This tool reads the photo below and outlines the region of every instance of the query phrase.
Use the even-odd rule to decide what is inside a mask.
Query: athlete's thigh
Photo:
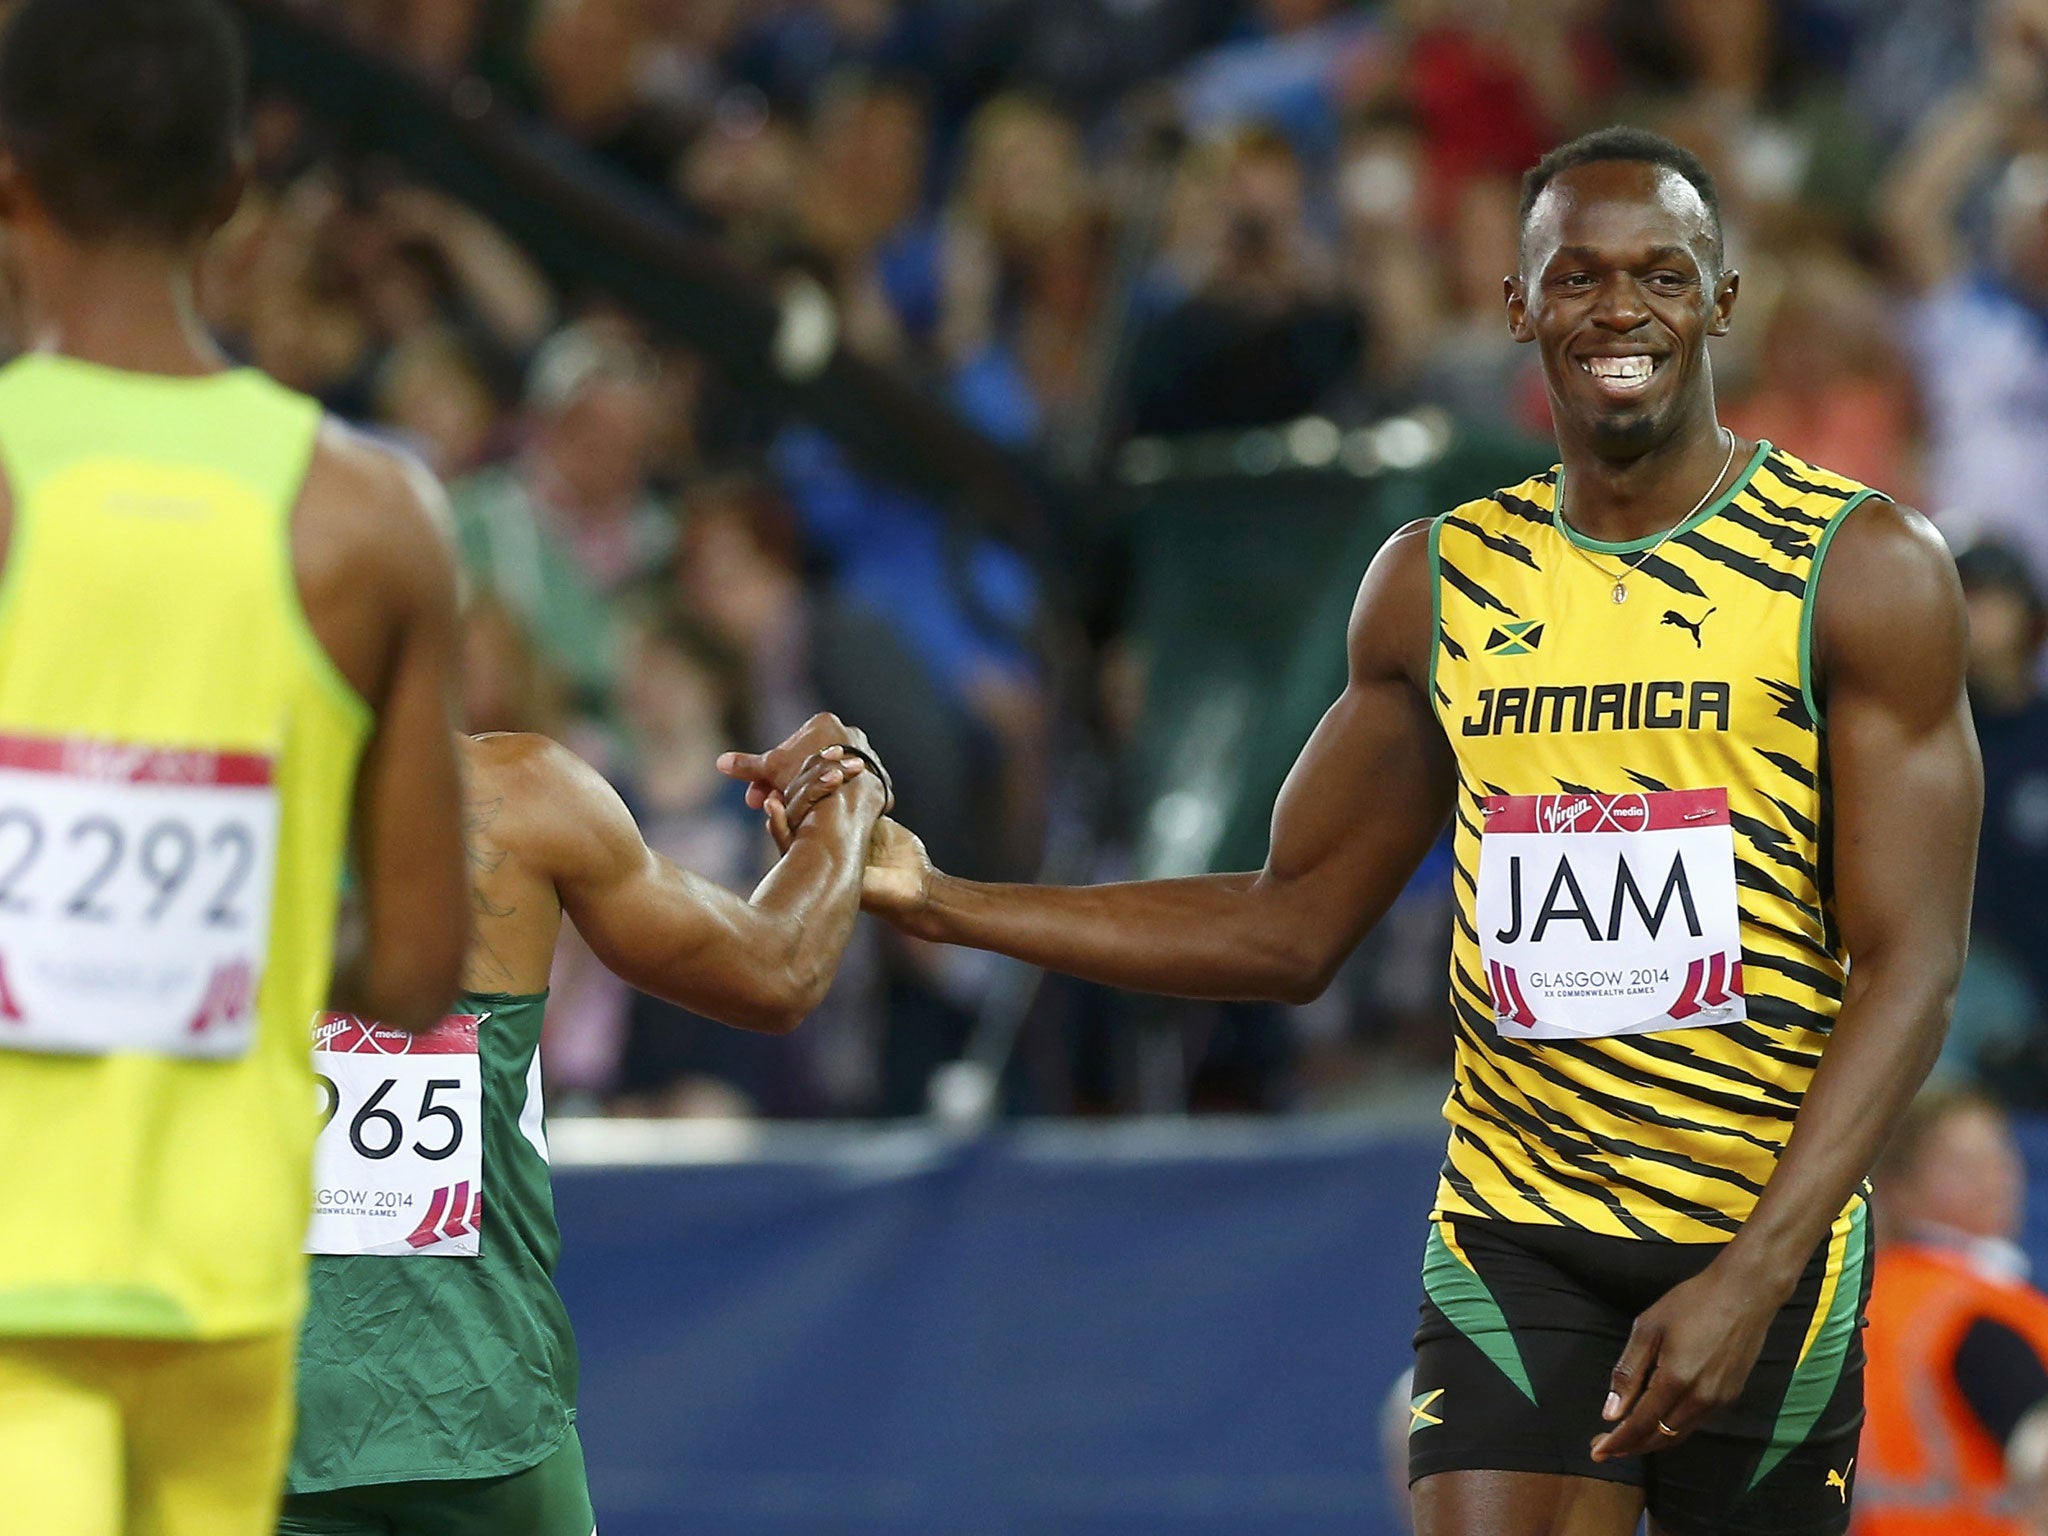
[[[412,1484],[405,1499],[392,1501],[393,1536],[593,1536],[595,1525],[580,1442],[573,1428],[561,1446],[534,1467],[501,1477],[434,1484]]]
[[[1838,1536],[1848,1528],[1863,1407],[1860,1321],[1868,1293],[1867,1224],[1860,1203],[1815,1254],[1790,1298],[1770,1325],[1762,1351],[1740,1398],[1707,1418],[1683,1443],[1648,1458],[1647,1500],[1653,1527],[1662,1536]]]
[[[1582,1260],[1611,1270],[1638,1261],[1641,1243],[1461,1218],[1434,1224],[1426,1245],[1423,1276],[1425,1297],[1416,1338],[1416,1366],[1410,1407],[1409,1470],[1411,1482],[1450,1472],[1527,1473],[1641,1486],[1644,1474],[1640,1459],[1595,1464],[1588,1448],[1605,1426],[1599,1414],[1631,1323],[1630,1311],[1582,1281]]]
[[[103,1378],[105,1363],[99,1345],[62,1340],[0,1340],[0,1509],[6,1512],[0,1525],[50,1536],[121,1536],[122,1438],[119,1403]]]
[[[158,1345],[151,1367],[136,1380],[126,1403],[128,1536],[271,1536],[275,1529],[293,1427],[292,1375],[297,1340],[295,1331],[220,1342]]]
[[[1537,1473],[1491,1471],[1450,1471],[1422,1478],[1410,1490],[1415,1536],[1635,1536],[1643,1512],[1643,1489],[1630,1484],[1594,1478]]]

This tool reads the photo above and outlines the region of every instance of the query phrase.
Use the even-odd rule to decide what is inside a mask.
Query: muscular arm
[[[870,904],[922,937],[1001,952],[1042,967],[1125,988],[1192,997],[1303,1000],[1317,996],[1366,930],[1386,910],[1424,856],[1449,814],[1455,774],[1451,753],[1426,699],[1431,621],[1426,524],[1415,524],[1389,541],[1364,578],[1349,629],[1349,684],[1319,724],[1287,779],[1275,809],[1269,858],[1260,872],[1074,888],[980,884],[933,873],[899,896],[887,879],[870,882]],[[890,824],[889,837],[899,850],[905,837]]]
[[[727,1024],[779,1035],[793,1029],[823,998],[851,935],[869,837],[882,809],[882,786],[873,776],[859,775],[822,802],[803,823],[787,852],[749,898],[742,898],[650,851],[617,793],[592,769],[565,749],[539,738],[523,738],[533,745],[499,778],[508,802],[521,807],[515,836],[518,856],[551,879],[565,912],[601,962],[630,985]]]
[[[1838,534],[1819,580],[1815,646],[1825,709],[1833,819],[1832,852],[1837,914],[1851,962],[1843,1006],[1774,1175],[1731,1249],[1786,1293],[1842,1206],[1869,1169],[1939,1053],[1967,947],[1971,896],[1983,795],[1982,769],[1964,690],[1967,621],[1952,563],[1936,532],[1916,513],[1886,503],[1867,503]]]
[[[1815,650],[1825,713],[1832,808],[1832,858],[1837,916],[1851,963],[1841,1012],[1795,1120],[1789,1142],[1751,1217],[1710,1268],[1643,1314],[1616,1374],[1615,1392],[1632,1411],[1596,1454],[1609,1458],[1655,1448],[1660,1417],[1682,1432],[1741,1390],[1769,1322],[1862,1179],[1939,1053],[1965,954],[1982,791],[1981,765],[1964,692],[1966,633],[1962,598],[1949,555],[1925,519],[1907,509],[1874,501],[1850,513],[1818,578]]]
[[[424,469],[334,427],[323,434],[294,522],[294,558],[303,599],[316,636],[352,688],[370,705],[376,719],[357,771],[351,838],[361,929],[339,947],[333,993],[336,1006],[404,1029],[430,1028],[456,993],[469,933],[469,909],[460,837],[461,787],[454,742],[457,719],[457,625],[454,569],[441,490]]]

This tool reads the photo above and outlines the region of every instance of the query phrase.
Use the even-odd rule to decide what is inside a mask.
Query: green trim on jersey
[[[1426,1248],[1423,1270],[1424,1292],[1447,1319],[1492,1360],[1532,1405],[1538,1400],[1512,1331],[1495,1297],[1474,1269],[1453,1247],[1449,1221],[1433,1223]]]
[[[1441,532],[1446,513],[1431,520],[1427,537],[1427,562],[1431,595],[1431,630],[1428,669],[1429,703],[1433,716],[1442,722],[1437,683],[1437,663],[1443,640],[1442,628],[1441,565],[1439,549]]]
[[[1825,1283],[1816,1304],[1816,1316],[1786,1391],[1767,1446],[1748,1485],[1754,1488],[1794,1449],[1803,1443],[1833,1396],[1851,1345],[1857,1336],[1864,1271],[1869,1257],[1868,1203],[1859,1196],[1853,1202],[1846,1228],[1838,1235],[1839,1252],[1830,1252],[1831,1291]]]
[[[1825,723],[1814,690],[1813,635],[1817,593],[1824,562],[1833,541],[1850,512],[1867,500],[1888,498],[1873,490],[1865,489],[1847,501],[1821,532],[1807,573],[1799,629],[1799,659],[1801,696],[1809,715],[1818,727]]]
[[[1573,527],[1564,519],[1565,491],[1565,473],[1561,464],[1558,471],[1556,502],[1552,519],[1557,530],[1566,540],[1582,549],[1603,554],[1622,555],[1646,552],[1669,539],[1679,537],[1718,515],[1748,484],[1774,448],[1768,440],[1758,440],[1755,450],[1742,471],[1724,492],[1707,505],[1690,515],[1677,527],[1629,541],[1605,541],[1594,538]]]
[[[578,1364],[570,1323],[551,1279],[560,1248],[540,1119],[538,1047],[546,993],[526,995],[466,994],[452,1011],[482,1016],[478,1036],[483,1092],[483,1208],[480,1253],[475,1257],[316,1256],[312,1261],[310,1303],[300,1348],[298,1435],[286,1487],[296,1495],[391,1483],[503,1477],[539,1465],[565,1444],[573,1429]]]

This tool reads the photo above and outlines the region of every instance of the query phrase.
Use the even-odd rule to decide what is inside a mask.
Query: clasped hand
[[[746,782],[749,807],[762,811],[779,851],[787,852],[799,828],[816,807],[867,772],[867,762],[845,749],[852,746],[873,753],[865,733],[829,713],[819,713],[778,746],[763,754],[728,752],[717,760],[720,772]],[[868,909],[899,920],[921,910],[928,899],[932,870],[921,841],[886,815],[876,826],[863,879],[863,905]]]

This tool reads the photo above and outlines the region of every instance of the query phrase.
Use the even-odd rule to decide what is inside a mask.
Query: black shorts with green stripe
[[[1863,1420],[1861,1322],[1869,1285],[1867,1205],[1858,1197],[1818,1250],[1772,1325],[1745,1391],[1672,1449],[1621,1461],[1596,1463],[1589,1457],[1611,1376],[1637,1314],[1710,1263],[1720,1247],[1615,1238],[1572,1229],[1458,1217],[1435,1220],[1427,1242],[1409,1441],[1410,1481],[1453,1470],[1504,1470],[1575,1475],[1642,1485],[1652,1519],[1675,1536],[1836,1536],[1847,1529],[1858,1434]]]

